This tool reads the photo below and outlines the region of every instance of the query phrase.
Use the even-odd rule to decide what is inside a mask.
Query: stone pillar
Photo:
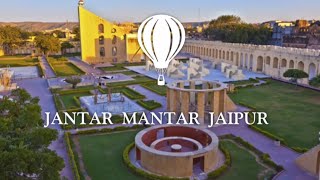
[[[180,96],[177,90],[172,89],[171,91],[172,95],[171,93],[170,106],[170,111],[173,112],[177,112],[178,110],[177,108],[179,97]]]
[[[205,108],[205,93],[203,92],[198,92],[197,94],[198,98],[197,107],[199,121],[201,125],[204,125]]]
[[[212,111],[214,112],[216,118],[220,113],[220,104],[219,106],[220,100],[220,92],[218,91],[213,91],[215,92],[211,92],[213,93],[212,100],[212,105],[211,103],[212,107]]]
[[[189,111],[190,97],[190,93],[186,91],[182,91],[181,107],[181,111],[185,116],[187,120],[189,116]]]
[[[220,110],[219,114],[221,112],[225,112],[226,110],[226,89],[222,89],[224,90],[219,91],[220,96],[219,99],[219,112]]]
[[[195,92],[190,92],[190,103],[195,104]],[[190,89],[195,89],[195,81],[190,81]]]
[[[167,87],[166,94],[167,92],[166,96],[167,110],[168,111],[170,111],[171,108],[170,108],[172,96],[172,89],[168,88]]]
[[[208,103],[208,92],[205,92],[205,105],[209,104]],[[203,82],[202,87],[202,89],[208,89],[208,84],[205,82]]]

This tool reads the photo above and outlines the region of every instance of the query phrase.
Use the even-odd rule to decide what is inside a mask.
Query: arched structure
[[[207,59],[217,62],[215,63],[223,62],[235,65],[240,68],[254,71],[264,73],[271,76],[278,78],[283,78],[283,74],[287,69],[291,69],[296,68],[304,71],[310,74],[311,72],[311,77],[313,77],[320,74],[320,50],[303,49],[282,47],[274,46],[254,45],[244,44],[226,43],[215,41],[187,40],[186,41],[182,52],[192,53],[196,49],[202,47],[206,48],[211,49],[216,52],[214,56],[205,59]],[[301,82],[305,84],[309,83],[307,78]],[[205,58],[203,55],[199,55],[200,58]],[[226,52],[226,56],[223,56],[224,52]],[[234,61],[231,60],[234,58]]]
[[[211,131],[206,129],[202,129],[196,126],[170,125],[163,125],[159,126],[154,126],[143,130],[138,133],[135,138],[135,143],[136,161],[140,164],[142,168],[148,171],[159,175],[173,177],[190,177],[193,175],[195,167],[200,168],[202,171],[207,173],[213,170],[219,161],[218,150],[219,141],[217,136]]]

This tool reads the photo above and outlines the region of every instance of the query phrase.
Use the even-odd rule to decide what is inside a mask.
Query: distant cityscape
[[[256,25],[260,26],[264,26],[268,27],[272,31],[272,35],[268,44],[277,46],[299,48],[320,49],[320,20],[304,20],[288,21],[274,20],[272,21],[268,21]],[[1,23],[0,21],[0,27],[5,26],[12,26],[17,27],[24,31],[31,32],[42,32],[47,34],[49,33],[53,34],[55,33],[59,34],[59,37],[62,42],[69,41],[74,47],[66,49],[66,52],[71,53],[80,53],[81,49],[79,39],[75,39],[75,35],[72,31],[79,26],[77,22],[45,23],[47,22],[29,22]],[[191,39],[206,39],[204,34],[204,30],[208,28],[210,21],[206,21],[204,22],[184,22],[183,24],[186,30],[187,37]],[[36,50],[35,46],[33,42],[35,36],[30,36],[26,41],[25,45],[17,47],[14,51],[14,54],[36,54]],[[128,24],[131,26],[131,31],[136,31],[140,23],[124,23],[122,26],[128,26]],[[116,24],[121,25],[120,22]],[[61,55],[61,52],[57,53]]]

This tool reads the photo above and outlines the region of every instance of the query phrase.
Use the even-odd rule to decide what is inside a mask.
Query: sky
[[[272,20],[278,20],[315,19],[320,20],[320,0],[85,0],[85,7],[100,16],[111,21],[122,22],[140,22],[151,15],[158,14],[166,14],[174,16],[183,22],[205,21],[214,19],[221,15],[229,14],[238,15],[245,21],[249,23],[257,23]],[[53,22],[77,22],[77,12],[78,0],[2,0],[0,7],[0,22],[15,22],[30,21]]]

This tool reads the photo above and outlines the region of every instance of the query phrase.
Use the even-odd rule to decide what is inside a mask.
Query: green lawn
[[[79,136],[79,140],[82,154],[85,167],[90,177],[94,180],[101,180],[105,179],[114,180],[140,180],[144,178],[138,177],[130,172],[123,162],[122,158],[122,154],[125,147],[129,144],[133,142],[135,136],[138,131],[127,131],[125,132],[121,132],[109,134],[92,136]]]
[[[232,165],[231,166],[223,175],[218,178],[220,180],[230,180],[235,179],[239,180],[258,179],[258,177],[259,173],[260,173],[266,169],[266,168],[261,165],[257,163],[256,158],[251,153],[246,150],[241,148],[233,142],[224,140],[219,142],[222,143],[222,144],[230,153],[232,161]]]
[[[48,57],[47,59],[56,75],[57,76],[68,76],[77,75],[81,75],[85,74],[83,71],[73,64],[67,61],[69,60],[65,57],[56,58],[52,57]]]
[[[165,86],[160,86],[156,84],[158,83],[145,83],[147,84],[142,84],[143,87],[158,94],[162,96],[166,96],[167,91],[167,87]]]
[[[256,87],[239,89],[237,93],[229,95],[237,103],[243,103],[254,107],[259,111],[264,111],[268,113],[269,125],[260,125],[258,127],[284,139],[290,147],[310,148],[318,144],[318,140],[320,123],[319,116],[320,118],[320,93],[304,88],[299,87],[296,89],[294,85],[283,83],[276,81],[271,81],[270,84],[262,86]]]
[[[11,67],[15,67],[32,66],[36,66],[38,63],[39,62],[37,58],[26,58],[28,59],[21,58],[7,57],[5,58],[0,58],[0,67],[7,67],[9,65]]]
[[[234,81],[228,83],[233,84],[236,86],[247,85],[251,85],[259,82],[259,80],[250,78],[249,80],[246,80]]]
[[[118,82],[108,83],[107,87],[108,86],[109,87],[114,87],[125,86],[129,85],[140,84],[152,82],[156,82],[156,80],[150,78],[145,76],[137,76],[132,78],[135,80],[127,81]]]
[[[122,73],[122,74],[130,76],[134,75],[138,75],[140,74],[133,71],[124,71],[120,73]]]
[[[52,66],[54,71],[57,76],[67,76],[76,75],[80,75],[84,74],[84,72],[74,65],[72,63],[68,62],[65,62],[61,63],[51,63],[51,67]]]
[[[138,63],[123,63],[113,64],[113,66],[111,67],[101,67],[100,69],[104,71],[116,71],[127,70],[127,69],[123,67],[128,66],[142,66],[146,64],[144,62],[140,62]]]
[[[90,92],[78,92],[80,93],[76,93],[70,94],[60,95],[60,99],[61,99],[66,109],[71,109],[80,108],[79,104],[75,101],[74,97],[90,96],[91,95]]]

